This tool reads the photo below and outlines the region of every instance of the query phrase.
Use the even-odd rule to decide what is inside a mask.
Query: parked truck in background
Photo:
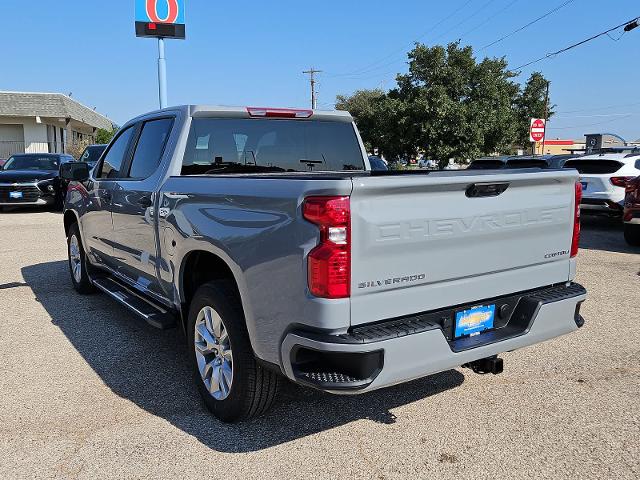
[[[367,392],[463,365],[480,372],[500,372],[502,362],[496,355],[575,331],[584,323],[579,311],[587,292],[574,282],[578,249],[580,188],[576,170],[372,171],[357,130],[349,113],[283,109],[182,106],[142,115],[123,126],[91,172],[84,163],[65,165],[63,175],[71,181],[64,216],[72,284],[82,295],[100,289],[158,328],[177,326],[185,332],[196,384],[208,408],[223,421],[235,421],[263,413],[273,401],[281,378],[333,393],[348,394]]]

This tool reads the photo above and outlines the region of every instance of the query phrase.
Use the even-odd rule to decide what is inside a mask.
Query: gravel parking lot
[[[590,291],[582,312],[588,322],[578,333],[506,355],[504,374],[479,376],[461,368],[363,396],[337,397],[286,384],[275,407],[265,417],[239,425],[223,425],[205,412],[191,380],[181,335],[176,330],[154,331],[104,295],[80,296],[73,291],[68,276],[62,218],[58,213],[17,211],[0,215],[0,393],[0,478],[340,478],[640,478],[640,252],[625,245],[619,223],[604,219],[584,219],[578,279]]]

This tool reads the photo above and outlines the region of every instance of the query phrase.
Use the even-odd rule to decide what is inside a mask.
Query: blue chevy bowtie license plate
[[[9,197],[13,199],[19,199],[23,198],[23,192],[19,191],[12,191],[14,192],[9,192]]]
[[[494,324],[495,310],[495,304],[490,305],[478,305],[465,310],[456,312],[455,317],[455,328],[454,337],[457,338],[463,336],[472,336],[477,335],[486,330],[493,328]]]

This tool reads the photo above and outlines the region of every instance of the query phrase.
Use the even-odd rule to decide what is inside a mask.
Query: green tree
[[[111,140],[117,131],[115,125],[111,130],[103,129],[98,129],[95,136],[95,142],[98,144],[108,144]]]
[[[509,146],[515,135],[515,114],[513,106],[518,96],[519,86],[511,79],[516,75],[509,71],[505,59],[485,59],[477,64],[470,46],[461,47],[457,41],[446,46],[429,47],[419,44],[409,53],[409,73],[398,76],[398,87],[395,94],[406,103],[413,128],[410,133],[412,143],[429,157],[444,163],[448,158],[467,159],[501,150]]]
[[[516,103],[517,119],[517,133],[516,140],[519,145],[524,146],[529,145],[529,130],[531,118],[545,118],[545,99],[548,80],[539,72],[534,72],[529,77]],[[549,99],[549,105],[547,118],[551,118],[554,113],[554,108]]]
[[[407,153],[406,140],[407,136],[404,126],[406,122],[405,104],[397,98],[393,98],[382,90],[376,89],[372,90],[360,90],[349,96],[337,95],[336,109],[349,111],[353,115],[366,148],[368,152],[372,153],[376,150],[388,158],[394,158]]]
[[[349,96],[337,96],[336,108],[350,111],[354,116],[368,151],[377,149],[390,158],[415,154],[420,151],[444,164],[451,157],[464,161],[481,155],[511,152],[515,142],[526,145],[529,117],[544,115],[544,99],[547,80],[539,73],[533,73],[523,88],[513,80],[517,73],[508,69],[505,58],[485,58],[479,63],[475,58],[471,47],[454,42],[446,46],[426,46],[418,43],[409,54],[409,70],[407,74],[397,76],[397,87],[387,92],[380,90],[360,90]]]

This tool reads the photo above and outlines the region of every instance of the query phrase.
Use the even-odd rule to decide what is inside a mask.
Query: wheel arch
[[[78,229],[80,234],[80,239],[85,252],[87,254],[89,253],[87,249],[87,244],[85,240],[83,229],[81,227],[80,217],[76,211],[71,209],[67,209],[63,215],[63,221],[65,233],[65,237],[69,237],[69,232],[71,227],[74,223],[78,225]],[[87,260],[90,264],[89,254]]]
[[[190,302],[199,286],[210,281],[223,280],[229,282],[237,294],[243,311],[249,336],[253,345],[255,329],[251,320],[251,313],[246,296],[246,287],[242,282],[240,267],[231,261],[218,254],[208,250],[196,249],[189,252],[183,256],[180,266],[177,288],[182,311],[183,329],[186,329]]]
[[[69,209],[64,212],[63,219],[65,234],[68,238],[70,227],[75,223],[79,224],[79,220],[78,216],[74,210]]]

